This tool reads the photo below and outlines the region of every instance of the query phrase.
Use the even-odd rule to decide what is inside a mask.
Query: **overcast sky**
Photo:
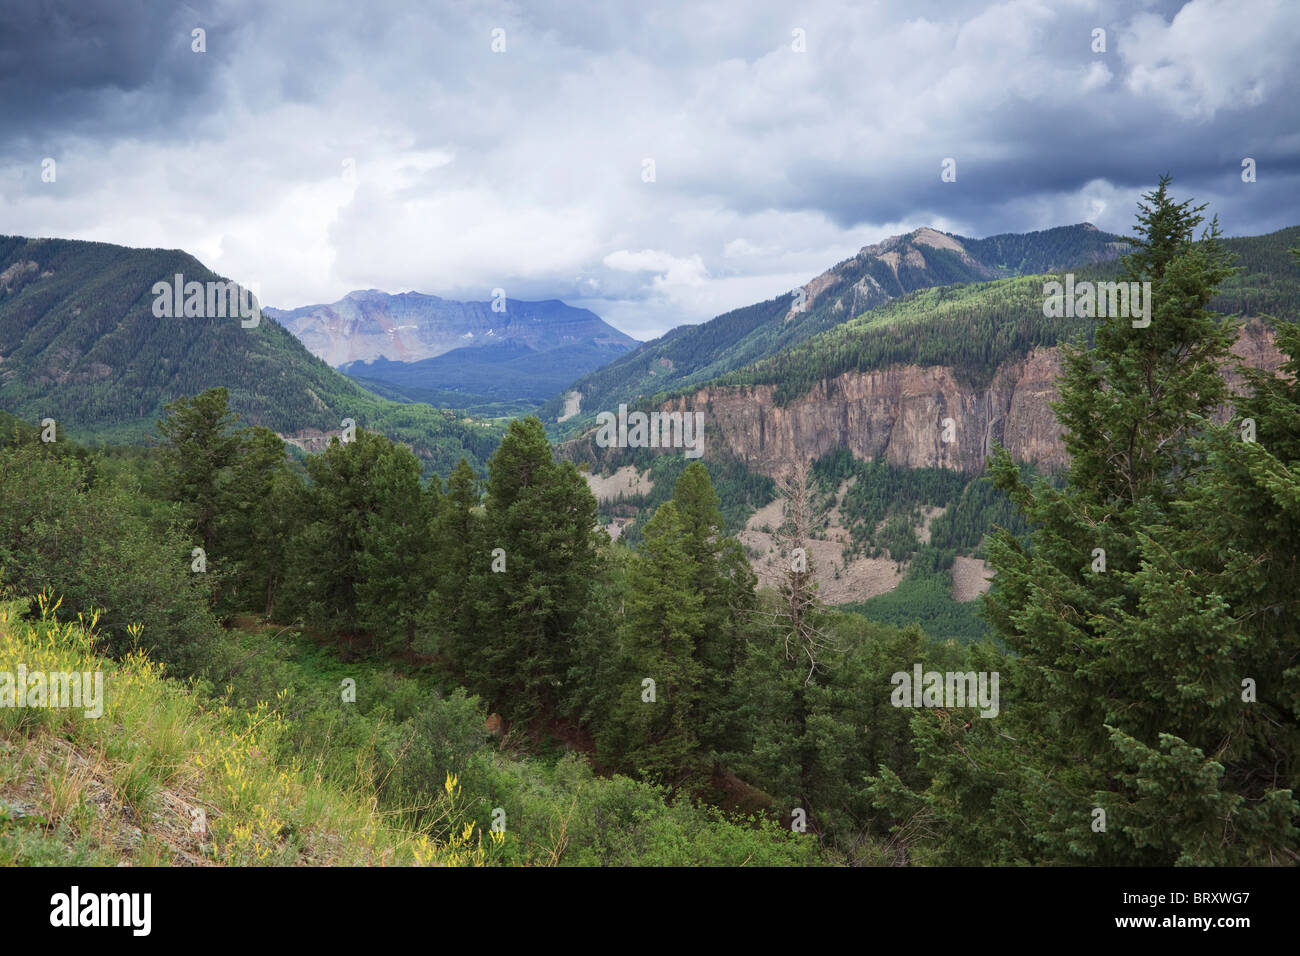
[[[640,339],[790,290],[871,242],[924,225],[977,237],[1085,221],[1128,234],[1137,197],[1167,170],[1177,195],[1209,202],[1230,235],[1257,234],[1300,222],[1300,2],[1187,2],[736,2],[712,4],[567,0],[508,3],[303,0],[297,3],[0,0],[0,232],[186,249],[218,272],[257,288],[264,304],[285,308],[333,300],[359,287],[485,300],[499,287],[518,299],[563,298]],[[1256,183],[1241,181],[1244,157],[1257,161]],[[943,159],[956,160],[956,182],[940,181]],[[42,182],[44,159],[55,159],[55,182]],[[204,29],[206,52],[193,52],[195,28]],[[1105,52],[1094,52],[1094,28],[1105,29]]]

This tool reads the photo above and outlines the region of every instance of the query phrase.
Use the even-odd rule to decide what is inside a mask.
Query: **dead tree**
[[[804,683],[809,684],[823,667],[823,655],[833,644],[818,624],[824,608],[817,595],[813,561],[807,549],[812,528],[823,518],[825,509],[816,504],[817,495],[808,461],[798,460],[774,479],[783,501],[784,521],[775,535],[786,566],[779,592],[781,601],[769,625],[783,631],[787,660],[803,659],[809,668]]]

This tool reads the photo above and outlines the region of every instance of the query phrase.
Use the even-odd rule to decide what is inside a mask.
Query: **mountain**
[[[481,464],[495,447],[501,429],[458,419],[450,413],[419,405],[401,405],[375,396],[317,358],[281,326],[264,318],[254,327],[245,328],[239,318],[156,318],[153,286],[181,274],[186,282],[221,282],[221,278],[182,250],[136,249],[96,242],[0,236],[0,408],[29,421],[51,416],[68,435],[90,440],[146,441],[166,402],[219,385],[229,389],[231,405],[246,423],[264,425],[304,448],[317,447],[348,418],[411,445],[430,467],[451,468],[462,454]]]
[[[1003,444],[1027,474],[1037,471],[1050,481],[1066,458],[1053,408],[1063,361],[1059,343],[1091,333],[1093,319],[1044,317],[1044,284],[1059,272],[922,289],[897,297],[792,345],[714,378],[685,384],[631,403],[641,410],[703,414],[703,457],[723,502],[728,528],[738,534],[761,583],[776,588],[786,580],[784,553],[773,531],[783,520],[772,477],[787,472],[792,461],[812,461],[825,516],[805,543],[822,599],[847,604],[872,619],[900,626],[918,621],[929,634],[962,642],[981,639],[989,630],[969,602],[990,586],[984,536],[996,525],[1022,535],[1027,529],[1018,511],[982,474],[993,441]],[[1282,359],[1273,330],[1278,322],[1300,322],[1300,268],[1286,250],[1300,246],[1300,226],[1267,235],[1224,240],[1241,270],[1224,282],[1210,306],[1220,312],[1247,317],[1233,350],[1248,367],[1276,371]],[[689,459],[657,448],[599,448],[595,429],[588,428],[558,446],[561,455],[586,465],[602,524],[634,545],[641,540],[648,516],[667,498]],[[1118,278],[1121,263],[1105,259],[1069,268],[1080,281]],[[1242,384],[1235,371],[1224,370],[1233,390]],[[1022,261],[1040,264],[1051,257],[1026,255]]]
[[[575,382],[567,394],[554,398],[540,412],[545,421],[570,423],[562,431],[570,434],[599,411],[615,409],[617,405],[707,381],[780,352],[893,299],[921,289],[1044,272],[1115,259],[1125,247],[1123,237],[1102,232],[1088,222],[1038,232],[971,239],[924,228],[862,248],[856,256],[839,263],[793,292],[724,314],[700,325],[679,327]],[[571,415],[577,395],[580,414]]]
[[[664,411],[705,411],[707,459],[736,461],[759,473],[774,474],[795,457],[811,461],[845,448],[858,460],[880,459],[899,468],[950,468],[972,473],[980,471],[993,441],[1001,442],[1017,459],[1051,469],[1064,461],[1052,408],[1060,368],[1059,343],[1090,333],[1093,319],[1044,317],[1044,283],[1061,275],[1050,273],[914,291],[750,364],[704,381],[683,384],[638,404]],[[1237,255],[1239,272],[1225,281],[1210,307],[1248,318],[1234,350],[1250,366],[1275,370],[1281,361],[1267,317],[1290,322],[1300,318],[1300,269],[1285,250],[1300,245],[1300,225],[1264,236],[1226,239],[1223,246]],[[645,455],[597,448],[591,432],[565,446],[565,453],[607,465],[644,460]],[[1072,268],[1079,281],[1117,277],[1120,263],[1102,260]],[[1052,257],[1028,255],[1022,261],[1038,265]],[[945,440],[939,424],[952,420],[952,435]],[[1019,250],[1001,236],[1002,249]]]
[[[566,369],[586,365],[578,376],[637,344],[637,340],[622,333],[590,311],[549,298],[540,303],[508,298],[493,302],[461,302],[418,293],[389,294],[373,289],[349,294],[327,306],[305,306],[288,311],[266,308],[265,312],[301,340],[313,354],[336,368],[357,363],[375,363],[368,373],[392,371],[410,385],[412,378],[390,368],[392,363],[417,363],[455,352],[448,362],[420,365],[419,386],[430,389],[453,388],[459,379],[458,364],[471,359],[471,350],[503,345],[520,346],[537,353],[561,349],[569,350],[563,363]],[[496,365],[503,358],[489,358],[485,362]]]

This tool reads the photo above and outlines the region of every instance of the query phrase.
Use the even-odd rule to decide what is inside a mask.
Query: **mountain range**
[[[383,395],[399,401],[417,401],[479,410],[508,411],[512,402],[533,408],[585,374],[608,363],[639,344],[589,311],[556,300],[526,301],[501,297],[488,301],[458,301],[413,292],[391,295],[374,289],[354,292],[334,303],[283,310],[268,308],[263,312],[285,327],[316,356]]]
[[[566,395],[558,396],[541,409],[544,420],[568,423],[556,433],[572,434],[599,412],[627,402],[710,380],[780,352],[896,298],[921,289],[1033,274],[1115,260],[1125,248],[1125,239],[1084,223],[1037,232],[970,239],[924,228],[870,245],[796,289],[779,297],[728,312],[700,325],[679,327],[576,381]]]
[[[770,474],[794,457],[811,460],[841,448],[866,461],[878,457],[900,467],[945,467],[978,473],[993,441],[1003,443],[1017,459],[1052,468],[1064,459],[1051,404],[1060,367],[1059,344],[1091,334],[1093,319],[1044,317],[1044,282],[1069,269],[1080,279],[1118,278],[1123,240],[1084,224],[1040,233],[973,241],[925,229],[866,248],[803,287],[811,308],[794,313],[795,293],[726,314],[699,326],[675,330],[575,383],[571,390],[543,407],[555,436],[568,438],[565,453],[607,469],[640,456],[593,445],[592,416],[623,403],[665,411],[705,410],[712,452]],[[1236,348],[1249,366],[1275,368],[1279,360],[1265,316],[1293,320],[1300,307],[1300,270],[1286,250],[1300,244],[1300,226],[1263,236],[1226,239],[1223,245],[1237,256],[1238,272],[1225,281],[1211,305],[1218,311],[1248,317]],[[1015,273],[1014,277],[946,283],[964,269],[966,274]],[[959,439],[944,441],[937,423],[951,417]],[[889,286],[876,277],[897,271],[898,285]]]
[[[1069,268],[1082,277],[1116,275],[1125,240],[1085,224],[975,240],[923,228],[867,247],[790,293],[638,345],[588,311],[556,302],[506,301],[506,313],[493,312],[490,302],[464,303],[416,294],[355,293],[332,305],[277,312],[251,329],[232,319],[154,317],[152,285],[180,273],[199,282],[221,278],[181,250],[139,249],[75,240],[0,237],[0,407],[28,420],[51,416],[73,435],[92,440],[144,441],[166,401],[222,384],[246,422],[266,425],[305,449],[316,447],[348,416],[409,443],[429,461],[452,466],[462,453],[479,464],[490,454],[501,427],[445,410],[482,400],[505,408],[521,397],[534,404],[550,393],[541,410],[555,438],[569,438],[563,453],[612,466],[621,456],[582,439],[597,414],[624,402],[668,409],[707,408],[711,440],[722,455],[764,473],[789,454],[814,458],[839,448],[906,466],[978,470],[991,440],[1003,441],[1021,458],[1049,465],[1060,459],[1050,403],[1059,342],[1088,332],[1090,320],[1045,319],[1041,309],[1043,276]],[[1212,304],[1223,312],[1289,318],[1300,308],[1300,273],[1285,251],[1300,242],[1300,226],[1264,236],[1225,240],[1241,266]],[[1267,324],[1250,323],[1238,349],[1261,368],[1276,361]],[[930,423],[949,416],[960,425],[963,441],[939,444]],[[353,355],[341,375],[287,329],[293,329],[334,358]],[[608,363],[571,380],[572,365],[587,361]]]

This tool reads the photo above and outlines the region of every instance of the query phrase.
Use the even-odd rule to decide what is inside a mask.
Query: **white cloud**
[[[1300,46],[1300,18],[1292,0],[1263,0],[1242,5],[1238,0],[1190,0],[1168,23],[1153,14],[1136,15],[1123,33],[1117,51],[1127,66],[1126,86],[1138,96],[1155,100],[1186,119],[1207,120],[1221,110],[1244,109],[1259,106],[1269,95],[1295,83],[1295,55]]]

